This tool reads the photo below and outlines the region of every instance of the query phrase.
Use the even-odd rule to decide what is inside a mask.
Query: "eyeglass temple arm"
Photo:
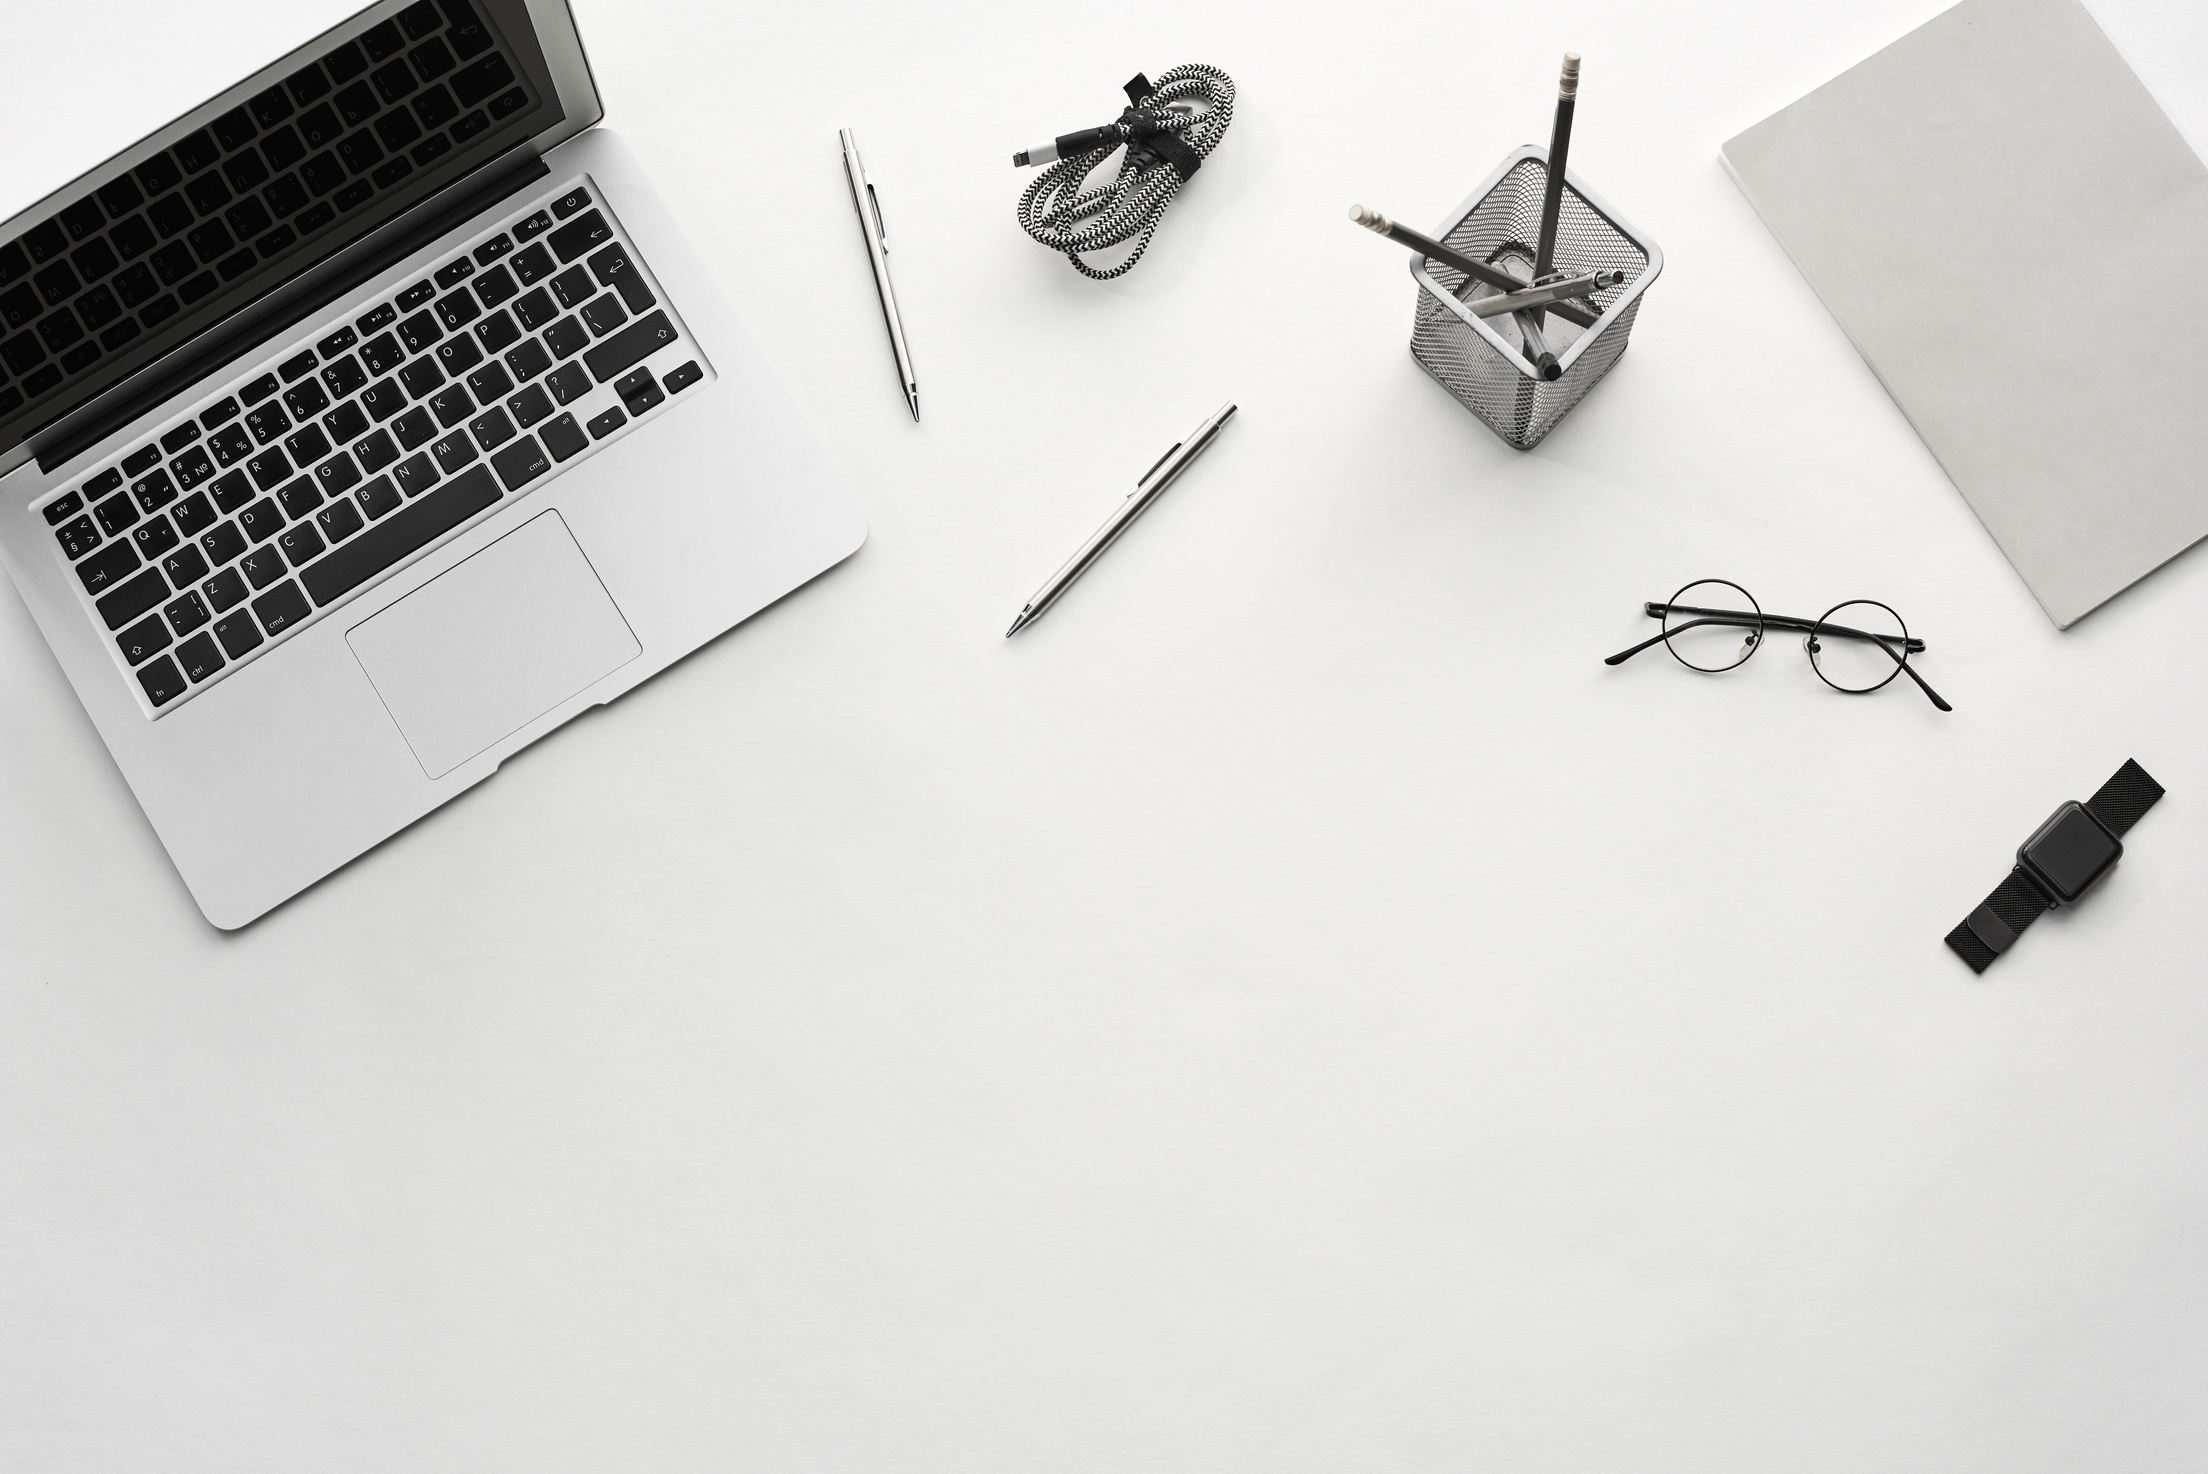
[[[1753,616],[1738,615],[1725,618],[1701,618],[1689,621],[1673,629],[1605,659],[1603,664],[1615,666],[1639,653],[1665,641],[1670,633],[1677,633],[1697,626],[1714,624],[1721,625],[1729,624],[1745,628],[1753,628],[1755,623]]]

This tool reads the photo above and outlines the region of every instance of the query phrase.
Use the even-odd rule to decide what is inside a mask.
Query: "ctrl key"
[[[183,642],[176,651],[176,657],[181,663],[185,674],[195,683],[207,681],[226,664],[212,636],[203,632]]]
[[[138,670],[137,676],[150,702],[158,708],[183,693],[186,687],[184,678],[171,658],[163,656]]]

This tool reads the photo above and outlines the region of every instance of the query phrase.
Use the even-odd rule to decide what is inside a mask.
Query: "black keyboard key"
[[[272,375],[265,375],[243,386],[239,392],[239,398],[250,407],[276,393],[279,387],[278,380]]]
[[[449,138],[441,134],[434,134],[411,151],[410,158],[416,166],[424,166],[449,152],[452,146]],[[433,98],[444,96],[444,88],[435,88],[416,103],[418,109],[426,108]]]
[[[587,448],[590,442],[572,414],[563,413],[546,424],[539,433],[545,446],[557,461],[563,462]]]
[[[326,551],[326,544],[310,523],[302,522],[288,529],[279,537],[278,543],[293,568],[300,567]]]
[[[379,520],[402,505],[403,499],[389,476],[377,476],[361,487],[354,495],[370,520]]]
[[[256,590],[265,588],[281,579],[286,571],[280,552],[275,546],[266,546],[253,550],[238,565]]]
[[[263,636],[253,622],[242,610],[216,623],[212,631],[232,660],[241,658],[263,643]]]
[[[340,451],[316,466],[314,475],[324,496],[335,498],[360,482],[361,472],[347,453]]]
[[[450,476],[477,459],[479,453],[474,443],[466,433],[457,431],[436,442],[430,449],[444,474]]]
[[[550,229],[553,223],[551,216],[547,212],[539,210],[513,228],[513,234],[517,240],[526,242]]]
[[[272,499],[264,497],[238,513],[237,525],[254,543],[262,542],[280,531],[288,519]]]
[[[398,294],[395,300],[397,311],[408,312],[428,302],[434,297],[437,288],[427,280],[417,283]]]
[[[211,616],[197,592],[186,592],[182,596],[166,605],[163,610],[163,614],[178,635],[188,634],[206,624]]]
[[[433,274],[433,279],[439,289],[449,288],[471,275],[475,269],[472,262],[464,257],[448,263]]]
[[[247,590],[244,578],[237,568],[224,568],[203,584],[201,591],[212,609],[219,614],[227,611],[246,597]]]
[[[81,515],[60,528],[56,533],[57,541],[68,558],[73,561],[82,558],[100,544],[101,536],[89,515]]]
[[[512,423],[502,408],[493,407],[469,423],[469,430],[483,450],[489,451],[513,438],[516,432]]]
[[[247,546],[245,536],[234,523],[225,522],[201,536],[200,544],[212,566],[220,567],[233,561],[245,551]]]
[[[558,267],[542,244],[529,246],[518,253],[509,264],[512,272],[522,286],[531,286],[553,274]]]
[[[523,342],[505,354],[504,360],[516,381],[525,383],[534,379],[553,363],[550,351],[532,338]]]
[[[465,106],[472,106],[504,90],[514,82],[514,76],[504,56],[494,51],[463,67],[451,75],[448,83],[455,97]]]
[[[457,377],[482,360],[483,352],[471,336],[460,336],[448,340],[437,347],[433,353],[445,373]]]
[[[475,410],[474,402],[463,388],[456,384],[445,389],[429,401],[429,407],[434,411],[442,427],[449,428],[467,419]]]
[[[123,175],[102,187],[96,192],[110,219],[120,219],[139,207],[143,203],[144,195],[128,175]]]
[[[495,360],[468,374],[466,381],[477,402],[487,404],[504,397],[515,386],[503,366]]]
[[[630,320],[614,293],[608,292],[585,305],[580,312],[580,316],[596,337],[605,337]]]
[[[563,220],[567,219],[590,204],[590,196],[584,188],[578,187],[553,202],[551,209],[556,217]]]
[[[149,615],[117,635],[117,644],[127,661],[134,666],[141,664],[172,643],[172,637],[165,623],[156,615]]]
[[[614,407],[589,420],[587,428],[594,439],[603,439],[610,435],[627,423],[627,417],[620,408]]]
[[[360,350],[360,357],[372,373],[379,375],[388,374],[406,360],[407,353],[390,333],[383,333],[367,341]],[[387,312],[392,309],[378,309]]]
[[[290,483],[275,495],[287,519],[294,520],[304,517],[321,504],[322,498],[312,478],[302,476]]]
[[[318,425],[307,425],[285,440],[284,444],[296,464],[302,466],[310,465],[329,453],[330,445],[328,438]]]
[[[523,294],[514,304],[513,311],[520,323],[525,329],[533,331],[555,320],[562,311],[552,299],[547,289],[539,288]]]
[[[110,467],[87,480],[78,490],[88,503],[123,486],[124,475],[119,467]]]
[[[57,525],[81,512],[85,502],[84,487],[67,494],[44,507],[41,511],[49,525]]]
[[[303,579],[318,604],[326,605],[498,502],[502,493],[489,468],[478,465],[338,548],[328,557],[305,572]]]
[[[140,560],[133,545],[127,540],[118,540],[110,543],[101,551],[78,564],[76,571],[87,593],[96,596],[120,581],[139,566]]]
[[[508,269],[502,265],[486,270],[473,284],[473,292],[486,308],[494,308],[514,296],[520,289]]]
[[[287,581],[253,600],[252,608],[262,625],[272,637],[307,617],[311,612],[310,606],[296,584]]]
[[[478,246],[473,253],[473,258],[478,266],[488,267],[493,262],[513,251],[515,243],[506,235],[498,235]]]
[[[366,412],[356,403],[347,402],[323,418],[323,427],[334,443],[342,443],[356,439],[367,431],[369,422]]]
[[[463,288],[448,293],[437,301],[434,309],[439,319],[447,330],[455,332],[480,315],[482,309],[471,291]],[[459,264],[467,264],[464,259]]]
[[[593,274],[601,284],[617,290],[631,313],[641,313],[656,305],[655,297],[621,244],[617,241],[590,257],[589,264]]]
[[[151,561],[176,546],[179,540],[173,526],[166,517],[157,515],[134,530],[131,536],[142,558]]]
[[[201,431],[196,422],[188,421],[163,434],[160,441],[163,454],[173,455],[199,438]]]
[[[590,335],[577,316],[568,316],[543,333],[543,342],[561,359],[569,358],[590,344]]]
[[[507,407],[520,427],[528,428],[551,414],[553,406],[542,386],[531,385],[507,400]]]
[[[206,443],[220,466],[228,467],[249,454],[253,447],[252,439],[242,425],[229,425],[217,431]]]
[[[396,318],[396,310],[387,303],[376,307],[355,322],[354,326],[363,337],[389,326]]]
[[[443,384],[445,376],[433,358],[426,355],[409,364],[398,373],[399,382],[413,398],[419,399],[427,396]]]
[[[552,462],[533,436],[524,436],[519,441],[494,455],[491,462],[506,490],[510,492],[549,470]]]
[[[523,334],[506,310],[498,310],[474,326],[474,333],[485,352],[496,353],[518,341]]]
[[[404,409],[408,398],[393,380],[385,379],[363,390],[358,401],[379,424]]]
[[[428,453],[417,453],[393,469],[391,474],[395,485],[409,498],[418,497],[442,479]]]
[[[183,455],[171,461],[169,468],[180,488],[189,489],[212,476],[215,468],[205,445],[192,448]]]
[[[306,422],[318,414],[330,404],[329,395],[320,383],[311,378],[295,384],[283,394],[282,401],[295,422]]]
[[[281,449],[273,447],[247,462],[247,467],[258,487],[263,490],[268,490],[288,479],[292,472],[292,465]]]
[[[577,265],[555,277],[551,283],[551,289],[563,307],[572,309],[581,305],[596,295],[599,289],[584,267]]]
[[[210,485],[209,493],[218,511],[228,515],[251,500],[254,490],[245,472],[240,470],[219,478]]]
[[[354,330],[348,327],[340,329],[317,343],[316,350],[319,356],[327,362],[353,347],[358,338]]]
[[[206,682],[226,664],[211,635],[203,633],[195,635],[181,644],[176,651],[176,657],[187,677],[195,683]]]
[[[670,394],[678,393],[702,379],[702,370],[694,359],[669,372],[664,378],[664,386]]]
[[[388,432],[380,430],[353,445],[352,453],[363,472],[372,475],[399,458],[399,451]]]
[[[593,386],[589,376],[580,364],[568,363],[555,370],[544,382],[558,403],[564,405],[574,402],[590,392]]]
[[[137,476],[157,466],[161,459],[161,453],[157,446],[150,445],[141,447],[125,457],[122,463],[122,470],[126,475]]]
[[[614,389],[631,416],[640,417],[667,397],[648,369],[640,369],[618,380]]]
[[[316,515],[316,522],[322,534],[330,543],[335,544],[357,532],[364,525],[361,513],[350,498],[336,502]]]
[[[163,705],[181,695],[186,688],[173,659],[164,656],[140,669],[137,675],[149,701],[157,707]]]
[[[182,588],[202,578],[211,570],[201,549],[196,544],[186,544],[163,559],[163,569],[173,587]]]
[[[419,312],[401,321],[397,330],[400,339],[411,353],[422,353],[443,337],[443,331],[433,316],[427,312]]]
[[[316,356],[311,352],[303,352],[279,365],[278,372],[286,383],[293,382],[314,370],[317,364]]]
[[[393,422],[390,427],[403,449],[411,451],[426,443],[436,435],[437,425],[426,407],[418,406]]]
[[[265,403],[247,413],[245,423],[258,443],[264,446],[270,444],[291,428],[291,421],[279,404]]]
[[[663,311],[654,311],[598,344],[583,356],[593,376],[602,384],[640,363],[660,348],[675,341],[677,334]]]
[[[236,399],[227,397],[206,408],[199,417],[202,427],[211,432],[220,426],[237,417],[240,412],[240,407]]]
[[[204,493],[196,493],[178,504],[171,514],[176,526],[185,536],[195,537],[215,522],[217,514]]]
[[[368,380],[368,372],[354,356],[348,354],[327,365],[319,376],[333,399],[344,399],[359,390]],[[352,335],[348,329],[344,335],[349,341]]]
[[[148,568],[97,600],[96,606],[108,628],[114,630],[153,610],[169,596],[168,585],[158,569]]]

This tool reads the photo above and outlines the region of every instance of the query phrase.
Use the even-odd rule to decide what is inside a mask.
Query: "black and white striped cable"
[[[1015,165],[1048,165],[1022,194],[1017,211],[1022,228],[1037,242],[1065,255],[1076,269],[1091,279],[1108,280],[1124,275],[1139,262],[1174,196],[1220,141],[1231,122],[1235,93],[1233,81],[1217,68],[1192,63],[1163,73],[1154,86],[1140,75],[1127,85],[1131,105],[1111,124],[1063,136],[1015,154]],[[1132,254],[1109,268],[1091,267],[1082,256],[1135,242]],[[1084,187],[1089,177],[1123,146],[1126,150],[1115,179],[1091,189]]]

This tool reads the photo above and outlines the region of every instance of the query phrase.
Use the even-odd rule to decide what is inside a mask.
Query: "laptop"
[[[383,0],[0,225],[0,558],[202,912],[218,928],[242,926],[497,770],[503,760],[592,706],[609,701],[848,556],[865,540],[865,520],[628,151],[610,134],[565,0]]]

